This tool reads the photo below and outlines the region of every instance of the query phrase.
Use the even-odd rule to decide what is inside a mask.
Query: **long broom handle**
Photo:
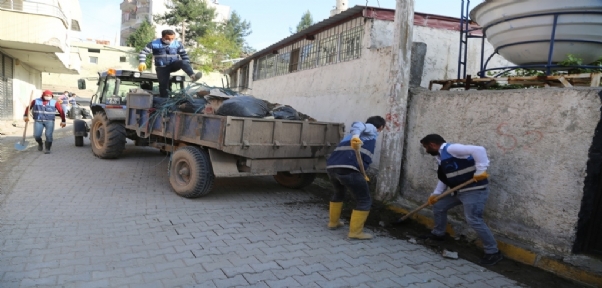
[[[470,184],[476,182],[472,179],[469,180],[453,188],[451,188],[447,190],[441,194],[434,199],[438,200],[462,188]],[[399,221],[403,221],[410,217],[410,216],[430,205],[429,204],[428,201],[427,202],[423,204],[414,210],[410,212],[401,218]]]

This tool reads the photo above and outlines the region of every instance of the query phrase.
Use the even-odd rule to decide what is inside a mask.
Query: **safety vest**
[[[341,141],[327,160],[327,169],[332,168],[346,168],[360,171],[359,166],[355,152],[351,146],[351,141],[352,135],[349,134]],[[360,150],[361,158],[363,162],[364,169],[367,170],[372,161],[373,156],[376,144],[376,136],[374,139],[366,140],[362,140],[363,143]]]
[[[454,144],[449,143],[440,151],[440,164],[438,168],[438,178],[449,187],[452,188],[461,184],[473,178],[476,168],[474,159],[470,156],[466,159],[456,158],[449,154],[447,150],[449,146]],[[459,190],[459,192],[464,192],[474,190],[484,189],[488,183],[488,178],[474,183],[472,183]]]
[[[36,99],[32,110],[33,117],[35,121],[54,121],[56,112],[57,110],[55,106],[56,104],[56,100],[52,99],[53,100],[49,100],[47,105],[43,105],[43,100],[41,99]]]
[[[163,67],[168,65],[175,61],[179,60],[179,56],[178,51],[181,45],[179,41],[175,40],[169,45],[164,44],[161,40],[161,38],[157,38],[151,42],[153,56],[155,63],[155,67]]]

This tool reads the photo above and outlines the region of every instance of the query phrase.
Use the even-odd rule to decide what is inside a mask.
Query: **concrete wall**
[[[423,87],[428,87],[431,80],[441,80],[456,79],[458,71],[459,39],[460,37],[459,31],[455,31],[421,26],[414,26],[414,30],[413,41],[427,44],[427,51],[424,63],[421,85]],[[394,23],[390,21],[383,21],[375,20],[370,33],[370,37],[375,47],[387,47],[392,46],[394,27]],[[469,39],[467,59],[467,75],[471,75],[475,78],[480,69],[481,47],[481,39]],[[490,61],[488,67],[512,66],[513,64],[509,62],[499,55],[495,55]],[[490,56],[494,49],[487,41],[485,44],[485,60]],[[437,91],[442,86],[436,85],[432,88]]]
[[[343,122],[348,128],[353,121],[365,121],[370,115],[384,115],[388,105],[387,101],[389,89],[389,69],[391,61],[391,47],[370,49],[365,47],[371,47],[370,37],[363,36],[362,54],[359,59],[296,72],[252,82],[252,90],[246,91],[256,97],[272,102],[290,105],[299,111],[315,118],[320,121]],[[371,167],[377,167],[379,157],[378,152],[373,159],[376,163]],[[370,33],[371,25],[365,25],[365,34]]]
[[[41,92],[42,78],[41,72],[26,64],[22,63],[18,65],[14,65],[13,86],[13,119],[22,119],[25,108],[30,99],[31,91],[35,90],[33,98],[37,98],[41,96]]]
[[[260,80],[254,81],[250,72],[249,89],[242,92],[251,94],[259,98],[274,102],[290,105],[302,112],[322,121],[344,122],[348,128],[353,121],[362,121],[373,115],[385,115],[388,110],[388,96],[390,92],[391,48],[393,37],[394,23],[390,21],[370,20],[365,26],[365,32],[363,37],[362,52],[360,59],[324,66]],[[426,43],[426,55],[422,72],[421,86],[428,87],[430,80],[456,78],[459,32],[420,26],[415,26],[414,41]],[[474,51],[475,46],[471,44],[469,56],[476,72],[480,58],[480,53]],[[380,158],[380,151],[378,147],[374,159]],[[372,167],[377,169],[378,159]]]
[[[531,243],[529,247],[562,254],[569,254],[575,238],[575,231],[583,194],[588,154],[596,126],[600,120],[600,100],[595,89],[549,89],[540,89],[496,91],[464,91],[460,92],[413,90],[409,104],[407,128],[407,142],[403,166],[400,205],[412,208],[426,201],[437,183],[435,158],[425,153],[419,142],[421,138],[430,133],[439,133],[449,142],[479,145],[486,147],[490,160],[491,190],[484,218],[496,234],[526,243]],[[453,210],[454,231],[471,236],[472,231],[464,224],[461,207]]]

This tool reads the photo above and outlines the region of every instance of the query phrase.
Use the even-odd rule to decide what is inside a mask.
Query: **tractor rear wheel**
[[[93,153],[98,157],[104,159],[111,159],[118,158],[125,149],[126,139],[126,132],[124,123],[116,121],[110,121],[104,112],[97,112],[94,116],[90,133],[90,140]]]

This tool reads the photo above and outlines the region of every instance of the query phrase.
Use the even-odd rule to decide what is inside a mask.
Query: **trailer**
[[[108,119],[101,109],[97,111],[88,130],[93,153],[99,158],[116,159],[123,153],[126,137],[135,140],[136,145],[154,147],[170,155],[169,172],[169,181],[176,194],[188,198],[197,198],[208,194],[212,189],[215,178],[258,176],[267,176],[272,175],[277,182],[285,187],[298,189],[311,184],[319,173],[326,173],[326,158],[336,147],[344,135],[344,124],[337,123],[255,118],[199,114],[177,111],[159,115],[153,107],[153,100],[159,96],[137,89],[127,94],[124,121]],[[80,130],[76,137],[83,134]]]

